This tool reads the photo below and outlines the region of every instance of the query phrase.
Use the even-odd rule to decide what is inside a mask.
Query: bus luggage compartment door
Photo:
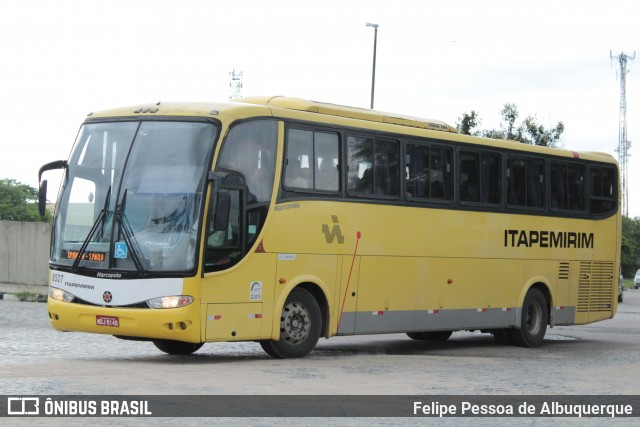
[[[206,329],[206,341],[240,341],[261,338],[263,308],[263,304],[259,302],[252,303],[207,304]]]

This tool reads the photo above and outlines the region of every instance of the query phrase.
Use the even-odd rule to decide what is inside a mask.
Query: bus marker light
[[[479,308],[478,307],[477,312],[481,313],[479,312],[487,312],[487,308]]]
[[[437,310],[428,310],[428,314],[438,314],[439,312],[439,310],[435,309]]]
[[[280,284],[285,284],[286,282],[286,278],[280,278],[279,281]]]
[[[453,280],[452,279],[448,279],[447,282],[447,284],[452,284],[453,282]]]
[[[373,316],[384,315],[384,311],[374,311],[371,313]]]

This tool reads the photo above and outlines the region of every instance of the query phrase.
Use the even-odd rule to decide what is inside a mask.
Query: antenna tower
[[[614,59],[619,63],[620,96],[619,119],[619,137],[618,148],[616,149],[621,170],[620,172],[622,181],[622,214],[628,217],[628,160],[631,143],[627,138],[626,84],[626,74],[630,71],[626,68],[630,61],[633,61],[635,57],[635,51],[633,56],[625,55],[623,51],[618,56],[613,56],[610,50],[610,56],[612,63]]]
[[[230,84],[229,83],[230,88],[229,99],[242,98],[242,90],[243,84],[242,80],[243,76],[243,71],[236,72],[234,68],[229,74]]]

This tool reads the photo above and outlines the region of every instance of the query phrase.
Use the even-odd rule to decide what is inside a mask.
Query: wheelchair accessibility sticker
[[[127,257],[128,249],[126,243],[127,242],[121,241],[115,243],[115,247],[114,258],[119,259],[126,259]]]

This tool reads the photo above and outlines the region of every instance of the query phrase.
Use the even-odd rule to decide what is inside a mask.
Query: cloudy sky
[[[618,66],[609,56],[639,52],[627,76],[628,140],[632,141],[629,169],[630,216],[640,216],[640,172],[640,3],[632,0],[584,1],[449,0],[445,2],[411,0],[380,1],[376,0],[270,1],[139,0],[79,1],[24,0],[0,2],[0,178],[10,178],[36,187],[38,167],[47,162],[67,158],[78,129],[87,112],[154,101],[223,101],[229,98],[229,71],[243,70],[243,96],[285,95],[368,108],[370,99],[374,31],[366,22],[379,24],[375,103],[375,109],[443,120],[453,125],[463,113],[475,110],[480,114],[483,128],[498,128],[500,108],[507,102],[516,103],[523,117],[530,114],[549,127],[562,120],[566,127],[562,145],[571,150],[603,151],[615,155],[618,142],[620,87]],[[54,200],[58,182],[52,172],[49,198]]]

